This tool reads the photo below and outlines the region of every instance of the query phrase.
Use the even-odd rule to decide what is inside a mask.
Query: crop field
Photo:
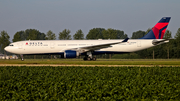
[[[9,100],[56,100],[60,101],[73,100],[85,100],[94,101],[99,100],[112,101],[110,100],[119,101],[127,100],[146,101],[151,101],[180,100],[180,67],[119,67],[77,67],[79,66],[73,67],[55,67],[49,66],[39,67],[41,66],[36,67],[20,66],[22,67],[10,66],[5,67],[0,67],[0,101]]]
[[[84,61],[81,59],[25,59],[25,61],[21,61],[20,59],[18,60],[0,60],[0,65],[3,64],[48,64],[65,65],[155,65],[155,66],[159,65],[172,66],[180,66],[180,59],[99,59],[96,61]]]

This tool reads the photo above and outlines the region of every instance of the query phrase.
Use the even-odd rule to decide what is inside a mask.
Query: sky
[[[145,31],[149,28],[151,28],[163,17],[171,17],[171,20],[167,29],[172,32],[172,37],[174,37],[177,31],[180,26],[180,0],[0,0],[0,31],[6,31],[10,37],[10,41],[12,41],[14,34],[19,31],[29,29],[36,29],[46,34],[50,30],[54,32],[58,38],[60,32],[61,32],[65,29],[70,29],[72,37],[80,28],[86,37],[90,29],[95,28],[104,28],[106,29],[111,28],[121,30],[125,32],[130,38],[133,32],[140,30]]]

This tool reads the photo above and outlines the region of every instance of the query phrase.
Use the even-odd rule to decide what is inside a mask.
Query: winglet
[[[123,42],[127,42],[129,38],[127,38],[122,41]]]

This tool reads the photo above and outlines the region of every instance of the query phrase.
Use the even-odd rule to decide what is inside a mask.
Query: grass
[[[96,61],[84,61],[81,59],[26,59],[23,61],[22,62],[19,58],[19,60],[0,60],[0,64],[51,64],[68,65],[175,65],[180,66],[180,59],[99,59]]]

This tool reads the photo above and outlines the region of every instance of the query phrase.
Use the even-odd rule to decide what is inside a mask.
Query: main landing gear
[[[96,61],[96,57],[92,57],[92,52],[87,52],[87,53],[83,59],[85,61],[92,61],[90,60]]]
[[[92,61],[90,60],[96,61],[96,57],[91,58],[87,56],[86,56],[82,59],[85,61]]]

